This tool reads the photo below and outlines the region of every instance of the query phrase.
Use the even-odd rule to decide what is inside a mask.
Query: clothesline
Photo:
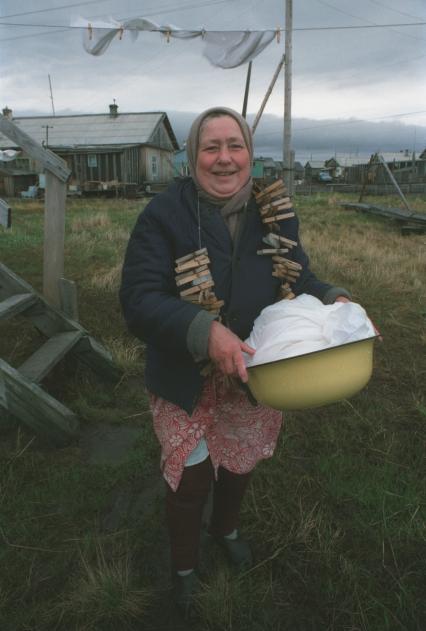
[[[140,32],[160,32],[169,42],[170,38],[183,39],[190,39],[201,38],[204,44],[203,55],[209,60],[212,65],[226,69],[233,68],[252,60],[258,55],[275,39],[279,44],[282,29],[245,30],[222,31],[202,29],[182,29],[174,25],[161,25],[142,17],[119,22],[111,18],[109,21],[99,21],[91,22],[83,18],[77,18],[71,26],[83,28],[83,45],[87,53],[97,56],[104,54],[114,39],[122,40],[124,32],[129,32],[132,42],[136,40]]]

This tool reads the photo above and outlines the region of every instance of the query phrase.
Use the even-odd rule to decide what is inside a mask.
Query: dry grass
[[[109,229],[111,226],[111,218],[107,212],[99,212],[99,211],[89,215],[73,217],[71,221],[70,226],[71,232],[78,233],[85,231],[102,230]]]
[[[118,291],[121,277],[122,261],[107,269],[99,270],[93,273],[88,284],[92,287],[110,292],[114,292]]]
[[[426,627],[426,608],[424,596],[424,553],[426,542],[425,446],[426,436],[426,336],[425,235],[402,236],[391,222],[341,209],[342,195],[301,197],[295,201],[301,221],[303,241],[317,275],[352,291],[383,333],[384,344],[376,344],[374,374],[368,386],[354,398],[325,408],[287,413],[274,457],[258,465],[242,508],[242,530],[254,547],[255,567],[237,580],[226,568],[224,558],[212,551],[199,600],[197,631],[423,631]],[[60,368],[46,385],[90,427],[101,423],[138,425],[142,437],[123,465],[87,465],[78,444],[59,451],[42,449],[24,430],[0,440],[1,523],[0,622],[1,631],[116,631],[127,628],[142,631],[181,631],[184,627],[173,616],[168,586],[168,565],[163,507],[156,499],[149,514],[144,499],[137,500],[144,509],[128,521],[120,503],[124,527],[107,534],[101,529],[120,488],[134,485],[142,495],[152,489],[152,478],[158,475],[159,449],[151,427],[143,380],[143,345],[126,333],[117,298],[120,267],[127,237],[139,211],[140,203],[113,200],[67,201],[66,276],[78,280],[81,323],[110,349],[125,375],[114,388],[71,363]],[[39,203],[39,213],[20,204],[12,233],[2,232],[2,261],[37,286],[41,285],[41,261],[43,206]],[[6,321],[1,330],[1,356],[19,364],[36,341],[27,329]],[[425,199],[409,200],[417,211],[426,208]],[[395,205],[395,199],[379,201],[384,205]]]
[[[123,558],[113,559],[107,559],[99,541],[96,545],[96,556],[93,560],[80,552],[80,563],[65,598],[55,606],[49,618],[60,620],[62,625],[67,624],[81,631],[96,631],[101,628],[114,629],[133,629],[135,622],[144,617],[152,604],[153,598],[152,591],[146,588],[142,589],[135,587],[135,575],[127,553]]]

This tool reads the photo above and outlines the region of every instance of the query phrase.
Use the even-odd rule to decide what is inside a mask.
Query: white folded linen
[[[247,367],[253,366],[281,359],[292,357],[335,346],[375,336],[375,330],[365,311],[359,304],[352,302],[345,303],[337,302],[331,305],[323,305],[321,301],[309,294],[303,294],[292,300],[285,299],[265,308],[255,320],[252,332],[245,342],[257,351],[253,357],[245,354],[245,362]]]

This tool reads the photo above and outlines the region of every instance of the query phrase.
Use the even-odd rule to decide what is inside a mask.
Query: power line
[[[339,30],[355,29],[359,30],[361,29],[382,28],[391,28],[396,26],[400,27],[421,26],[425,25],[426,21],[419,21],[421,22],[403,23],[377,24],[351,25],[330,26],[320,27],[296,27],[292,30],[297,31],[316,31]]]
[[[90,5],[94,4],[98,4],[101,2],[107,2],[110,0],[88,0],[86,1],[72,4],[64,5],[57,7],[41,9],[31,11],[12,14],[4,16],[0,16],[2,20],[5,19],[14,17],[18,17],[40,13],[56,11],[68,8],[72,8],[80,6]]]
[[[416,19],[423,19],[422,17],[405,12],[395,9],[383,3],[378,0],[368,0],[372,3],[380,6],[390,11],[392,11],[401,15],[402,15]]]
[[[355,15],[344,10],[330,3],[325,0],[317,0],[317,2],[334,10],[335,11],[354,18],[362,21],[367,23],[371,26],[375,27],[379,26],[377,23],[360,16]],[[403,32],[402,36],[409,37],[413,39],[418,39],[423,40],[424,38],[413,35],[410,35]],[[398,30],[392,29],[395,32],[399,34]],[[414,16],[409,16],[412,17]],[[423,18],[418,18],[421,19]]]
[[[413,27],[426,25],[426,21],[420,21],[422,22],[379,24],[347,25],[316,27],[295,27],[292,31],[316,31],[339,30],[356,29],[358,30],[374,28],[391,28],[395,26],[402,27]],[[52,24],[5,23],[0,22],[0,26],[52,28],[61,28],[65,30],[81,29],[85,30],[88,26],[79,26]],[[260,33],[272,31],[279,31],[283,32],[286,29],[269,28],[271,29],[205,29],[206,32],[217,34],[231,32],[253,32]],[[217,0],[217,1],[189,6],[188,4],[185,8],[198,8],[202,6],[221,4],[228,2],[228,0]],[[179,8],[162,11],[161,13],[166,13],[177,11],[182,11],[182,5]],[[94,28],[101,30],[109,30],[115,27],[111,25],[111,27],[102,27],[94,26]],[[197,32],[202,29],[197,28],[185,29],[185,30]],[[148,14],[143,17],[160,14],[159,11]],[[153,27],[152,32],[162,32],[162,28],[157,29]],[[128,31],[133,29],[124,29]]]
[[[2,23],[0,20],[0,26],[28,27],[49,28],[57,29],[53,31],[46,31],[28,35],[21,35],[0,39],[0,42],[13,41],[19,39],[23,39],[31,37],[38,37],[45,34],[48,35],[65,32],[74,29],[83,29],[86,27],[80,27],[68,25],[37,24],[19,23]],[[144,14],[144,17],[149,17],[167,13],[177,12],[189,9],[200,8],[213,5],[228,3],[230,0],[209,0],[211,1],[189,5],[174,5],[165,9],[149,12]],[[86,19],[92,20],[102,16],[97,15]],[[124,21],[126,18],[118,21]]]

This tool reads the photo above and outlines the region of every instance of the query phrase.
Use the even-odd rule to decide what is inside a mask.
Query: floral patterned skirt
[[[232,380],[217,372],[206,379],[200,400],[190,417],[184,409],[151,393],[150,402],[154,425],[154,429],[162,448],[161,459],[161,467],[165,479],[173,490],[177,490],[188,457],[203,436],[206,442],[216,476],[219,465],[237,474],[246,473],[253,469],[258,461],[272,456],[282,423],[282,412],[262,405],[253,405],[249,400],[246,393]]]

